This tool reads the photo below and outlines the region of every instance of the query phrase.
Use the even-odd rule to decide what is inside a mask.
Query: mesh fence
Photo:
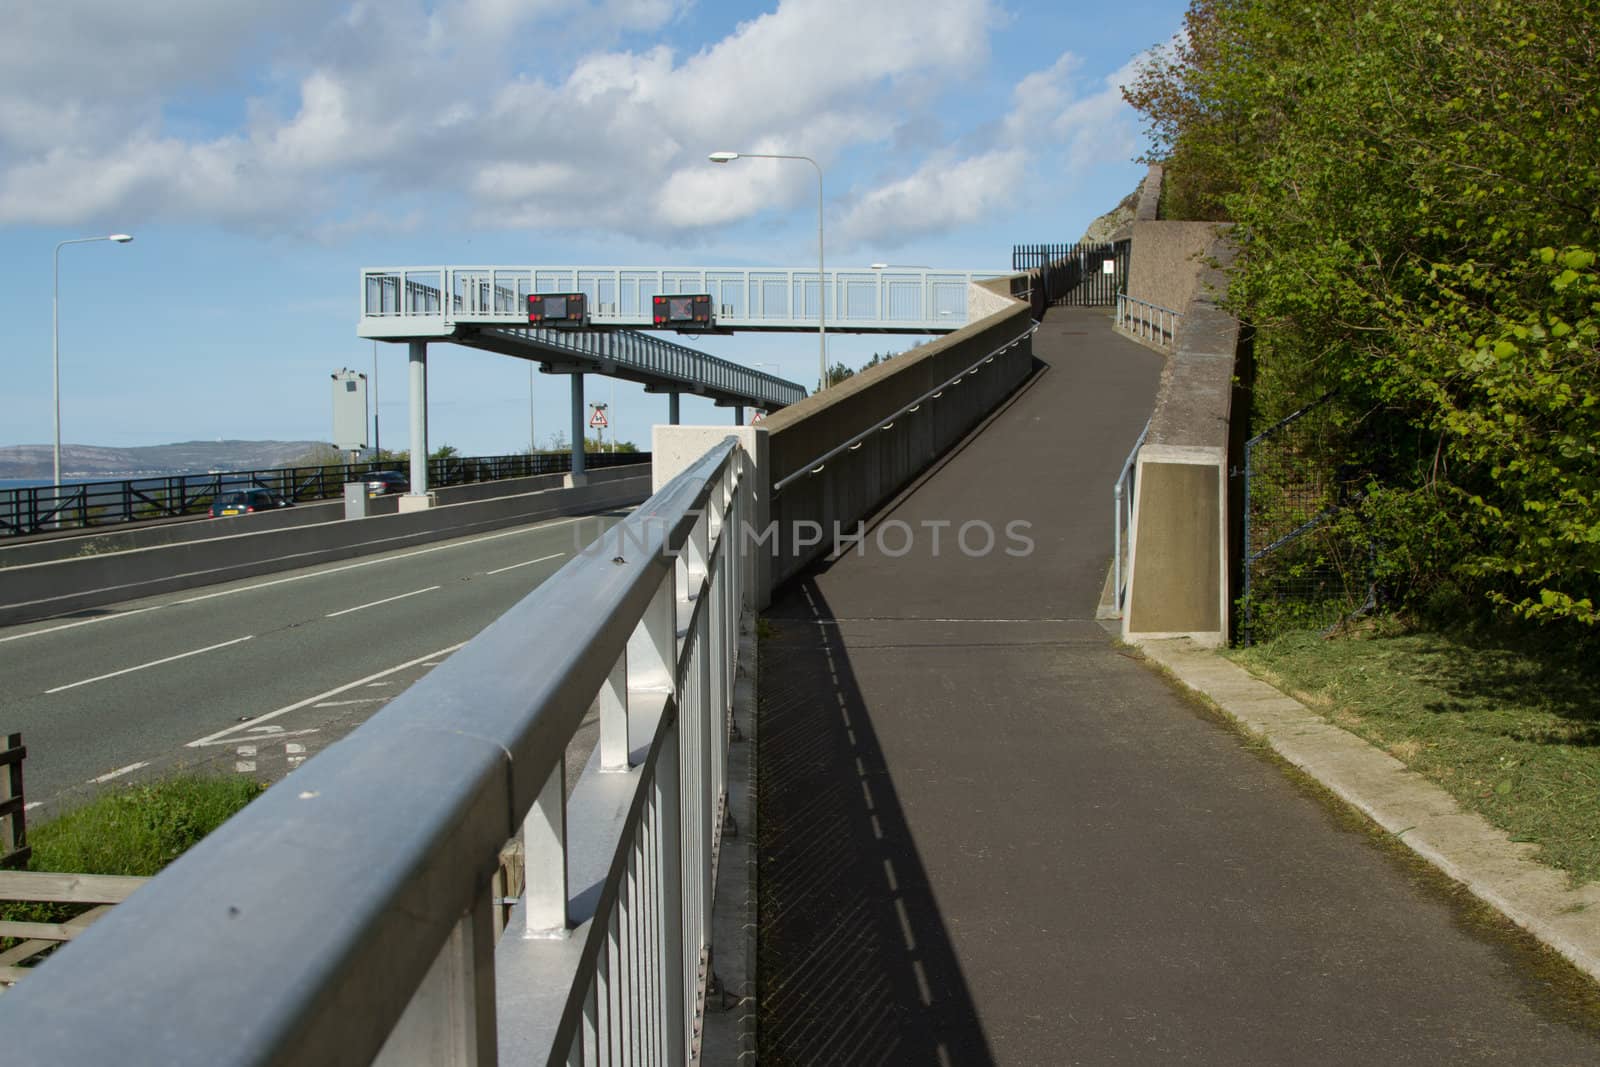
[[[1244,481],[1245,507],[1243,595],[1239,606],[1241,640],[1248,645],[1293,630],[1326,630],[1371,606],[1373,545],[1359,508],[1359,487],[1327,457],[1341,454],[1337,443],[1342,431],[1333,418],[1333,409],[1326,396],[1266,429],[1246,443]]]

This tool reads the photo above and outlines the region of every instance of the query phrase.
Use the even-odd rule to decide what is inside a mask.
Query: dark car
[[[273,510],[291,505],[291,501],[280,498],[268,490],[260,488],[226,490],[220,493],[213,499],[210,509],[210,517],[217,518]]]
[[[409,481],[406,475],[399,471],[386,470],[367,473],[364,478],[368,496],[389,493],[406,493],[409,489]]]

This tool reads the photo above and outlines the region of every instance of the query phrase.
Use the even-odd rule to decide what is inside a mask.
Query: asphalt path
[[[614,514],[555,520],[351,560],[122,603],[68,617],[0,629],[0,733],[21,732],[27,747],[25,796],[36,820],[111,782],[131,781],[183,767],[202,767],[274,780],[364,720],[535,588],[620,516]]]

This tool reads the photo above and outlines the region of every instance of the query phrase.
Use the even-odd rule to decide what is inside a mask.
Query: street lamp
[[[800,160],[810,163],[817,170],[818,190],[818,247],[819,269],[819,392],[827,387],[828,377],[825,318],[827,297],[827,287],[825,273],[823,225],[824,219],[823,171],[815,160],[803,155],[756,153],[746,153],[719,151],[710,154],[708,158],[714,163],[725,164],[741,158],[754,158]]]
[[[61,241],[55,246],[54,259],[54,279],[52,313],[52,349],[54,424],[53,471],[55,487],[61,485],[61,448],[59,362],[59,255],[63,246],[70,244],[109,241],[120,244],[132,242],[133,236],[125,234],[114,234],[107,236],[88,237]]]
[[[875,271],[880,271],[888,269],[903,269],[930,270],[933,268],[923,265],[894,264],[886,263],[873,263],[868,266]]]

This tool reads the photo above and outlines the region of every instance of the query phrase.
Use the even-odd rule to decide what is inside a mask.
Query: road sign
[[[596,407],[593,412],[589,421],[590,428],[607,428],[608,422],[604,407]]]
[[[751,416],[750,424],[753,425],[764,420],[765,412],[758,410]]]

